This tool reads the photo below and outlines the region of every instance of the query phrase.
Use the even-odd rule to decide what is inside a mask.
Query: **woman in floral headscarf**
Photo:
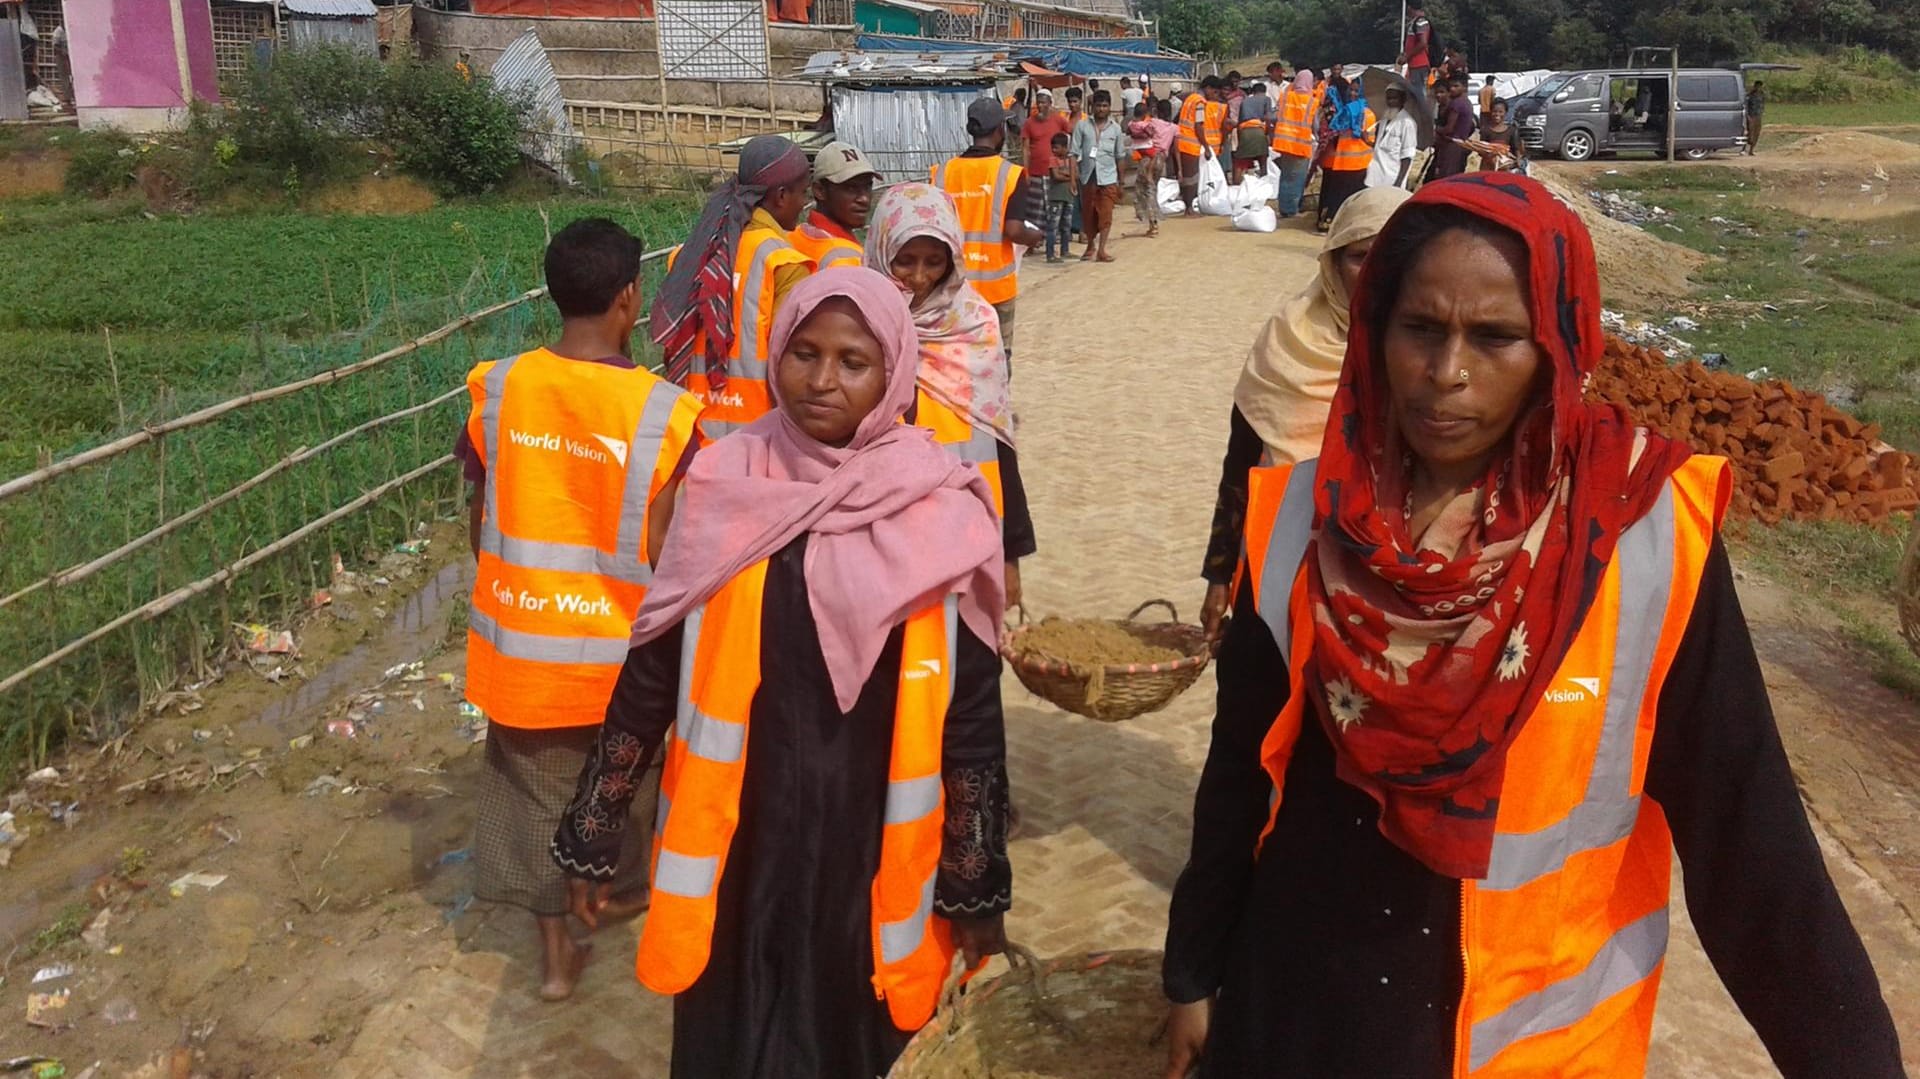
[[[1900,1077],[1899,1042],[1870,962],[1829,878],[1783,751],[1717,529],[1729,495],[1728,464],[1634,426],[1625,413],[1582,396],[1603,349],[1595,253],[1579,217],[1537,182],[1507,173],[1478,173],[1427,185],[1387,222],[1362,269],[1340,382],[1318,459],[1253,473],[1239,604],[1219,656],[1219,713],[1195,805],[1192,855],[1173,893],[1163,985],[1174,1005],[1168,1077],[1212,1076],[1621,1077],[1644,1074],[1667,938],[1671,862],[1677,848],[1691,915],[1710,960],[1785,1076]]]
[[[933,429],[939,442],[986,473],[1003,511],[1008,607],[1021,600],[1018,561],[1036,552],[1037,545],[1014,445],[1014,418],[1010,400],[1010,371],[996,312],[957,271],[962,255],[962,233],[953,199],[943,190],[923,182],[893,185],[880,198],[869,219],[865,265],[889,275],[907,297],[920,342],[919,399],[912,421]]]

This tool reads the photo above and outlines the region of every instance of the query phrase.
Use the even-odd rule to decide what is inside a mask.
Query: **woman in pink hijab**
[[[943,675],[951,687],[938,735],[940,782],[920,791],[927,807],[904,818],[939,836],[937,870],[928,851],[932,916],[908,921],[975,962],[1005,946],[1000,921],[1012,898],[1006,849],[1007,787],[997,648],[1003,602],[1001,529],[982,473],[936,444],[928,430],[901,422],[915,399],[920,342],[907,300],[891,279],[866,268],[822,271],[794,288],[774,321],[769,379],[775,410],[695,456],[593,755],[555,837],[552,855],[572,879],[573,912],[592,927],[605,901],[627,807],[670,725],[673,731],[654,866],[654,906],[640,946],[640,980],[675,995],[672,1075],[678,1079],[831,1079],[885,1074],[909,1037],[897,999],[880,999],[894,966],[876,972],[876,954],[894,928],[874,907],[901,814],[900,782],[890,782],[897,740],[913,741],[903,689]],[[904,624],[952,600],[945,657],[905,664]],[[683,855],[676,836],[722,835],[718,858]],[[759,682],[738,716],[716,703],[755,672]],[[690,862],[708,862],[698,889],[682,878]],[[738,782],[738,797],[716,804],[713,788]],[[742,603],[758,582],[758,619]]]

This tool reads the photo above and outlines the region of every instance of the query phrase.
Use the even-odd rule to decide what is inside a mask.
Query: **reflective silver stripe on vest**
[[[938,774],[906,780],[889,782],[885,803],[885,825],[891,825],[906,823],[920,819],[939,808],[942,780]]]
[[[692,899],[702,899],[712,895],[719,871],[719,860],[718,856],[692,857],[673,852],[663,846],[658,852],[652,884],[656,891],[675,896]]]
[[[927,924],[932,915],[935,875],[930,874],[922,886],[919,902],[915,911],[905,919],[894,922],[883,922],[880,927],[882,962],[888,964],[901,962],[915,952],[924,940]]]
[[[498,462],[501,429],[500,422],[507,376],[518,360],[516,356],[497,361],[483,378],[483,391],[486,397],[481,414],[484,447],[478,447],[485,461],[491,466]],[[486,529],[498,521],[498,504],[496,480],[497,467],[489,467],[487,471],[484,494],[483,549]]]
[[[703,604],[689,614],[683,625],[680,676],[680,697],[676,705],[675,737],[685,744],[689,753],[702,759],[721,764],[736,764],[744,755],[747,732],[745,724],[718,719],[700,710],[693,699],[693,675],[705,611]]]
[[[836,246],[829,249],[818,265],[819,269],[824,270],[844,263],[859,265],[862,261],[862,254],[843,247]]]
[[[501,655],[512,659],[563,664],[619,665],[624,663],[628,650],[628,638],[567,637],[531,633],[503,628],[493,617],[478,609],[469,611],[469,625],[471,630]]]
[[[1314,513],[1314,483],[1317,473],[1317,458],[1297,463],[1291,471],[1263,560],[1259,593],[1255,598],[1257,611],[1278,644],[1284,662],[1291,664],[1290,606],[1293,586],[1310,540]]]
[[[1668,912],[1665,907],[1621,928],[1603,944],[1589,965],[1577,975],[1553,983],[1515,1001],[1501,1012],[1473,1024],[1469,1037],[1470,1069],[1479,1070],[1512,1045],[1528,1037],[1568,1027],[1592,1012],[1600,1003],[1649,977],[1664,957],[1668,935]]]
[[[642,409],[629,442],[625,484],[616,536],[616,559],[644,583],[650,582],[651,572],[645,549],[645,524],[653,480],[669,431],[669,425],[681,393],[678,387],[662,380],[654,384]],[[669,468],[679,462],[669,462]]]
[[[487,399],[482,409],[482,427],[490,466],[486,478],[485,507],[480,536],[480,550],[513,567],[605,576],[633,584],[646,585],[652,580],[644,549],[645,519],[653,474],[668,432],[667,428],[680,390],[662,381],[651,389],[632,433],[624,467],[625,485],[616,534],[615,551],[610,553],[595,546],[528,539],[504,534],[498,527],[498,465],[502,434],[500,416],[507,374],[515,359],[499,361],[483,380]]]
[[[962,461],[982,466],[999,462],[999,442],[993,433],[976,426],[971,429],[970,436],[966,442],[950,444]]]
[[[762,309],[760,298],[767,274],[770,257],[776,252],[790,246],[783,240],[767,239],[760,242],[751,258],[741,294],[735,301],[741,305],[740,331],[734,346],[736,354],[728,363],[728,377],[766,381],[769,359],[763,354],[762,324],[773,312]]]
[[[1640,814],[1640,797],[1629,793],[1635,757],[1638,724],[1669,600],[1675,548],[1673,492],[1669,483],[1652,510],[1622,535],[1615,554],[1620,574],[1620,592],[1610,681],[1602,688],[1604,702],[1603,726],[1583,799],[1564,818],[1537,832],[1496,834],[1487,877],[1479,886],[1494,891],[1514,890],[1564,867],[1569,859],[1580,852],[1607,847],[1631,835]]]

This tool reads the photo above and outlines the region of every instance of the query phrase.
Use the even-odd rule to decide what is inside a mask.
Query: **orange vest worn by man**
[[[667,744],[653,859],[653,895],[636,958],[637,978],[656,993],[679,994],[695,984],[710,960],[719,891],[740,810],[752,703],[760,685],[762,607],[768,563],[763,559],[733,579],[685,621],[682,699]],[[932,909],[945,820],[942,775],[943,732],[952,692],[958,634],[956,601],[950,595],[905,622],[878,873],[872,882],[873,991],[884,1002],[897,1029],[915,1031],[931,1018],[956,950],[949,922]]]
[[[863,264],[863,249],[853,230],[865,227],[871,206],[874,184],[881,177],[864,153],[849,143],[837,141],[828,144],[816,154],[813,170],[814,209],[789,236],[789,242],[821,271],[840,265],[859,266]]]
[[[696,370],[688,375],[686,388],[707,405],[701,421],[702,433],[709,439],[718,439],[759,418],[772,408],[767,381],[773,319],[780,298],[815,268],[813,263],[789,241],[789,233],[764,209],[756,209],[741,234],[735,259],[733,317],[733,349],[728,358],[726,384],[716,395],[706,372]],[[678,250],[669,256],[669,267],[679,256]]]
[[[1019,262],[1023,247],[1037,241],[1040,233],[1026,222],[1031,212],[1026,170],[1002,157],[1006,136],[1006,113],[998,100],[980,97],[968,107],[967,131],[974,141],[971,149],[931,169],[931,182],[953,196],[963,232],[965,277],[1000,316],[1003,344],[1011,360],[1013,349]]]
[[[811,165],[796,144],[782,135],[761,135],[741,148],[735,178],[710,195],[685,244],[669,255],[668,274],[652,304],[649,333],[661,346],[666,376],[697,395],[707,407],[701,422],[704,435],[715,440],[765,415],[772,408],[767,376],[772,328],[778,304],[815,266],[789,241],[805,209]],[[724,306],[718,301],[729,276],[732,288]]]
[[[1582,627],[1561,664],[1563,693],[1549,693],[1508,751],[1488,878],[1463,882],[1461,921],[1464,973],[1455,1037],[1454,1079],[1515,1079],[1545,1076],[1638,1076],[1644,1070],[1667,939],[1671,840],[1664,813],[1640,791],[1663,684],[1679,648],[1729,491],[1725,459],[1696,455],[1675,472],[1656,507],[1622,536]],[[1271,815],[1283,799],[1287,765],[1308,714],[1306,668],[1314,631],[1303,558],[1312,531],[1314,461],[1251,472],[1245,562],[1259,615],[1282,647],[1295,689],[1265,738],[1260,757],[1274,788]],[[1592,675],[1624,671],[1646,676],[1601,685]]]

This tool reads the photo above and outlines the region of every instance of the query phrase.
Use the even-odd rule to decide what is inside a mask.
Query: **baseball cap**
[[[967,112],[967,126],[969,133],[978,136],[992,131],[1006,123],[1008,118],[1006,111],[999,100],[989,97],[980,97],[971,103]]]
[[[821,148],[816,155],[814,163],[813,180],[838,184],[845,183],[862,176],[880,176],[869,159],[860,149],[845,141],[833,141]]]

